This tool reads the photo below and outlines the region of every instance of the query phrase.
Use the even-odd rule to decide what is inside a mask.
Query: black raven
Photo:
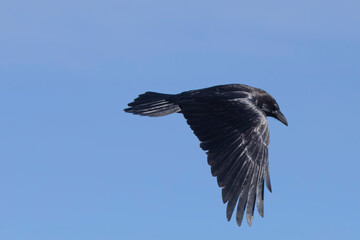
[[[241,225],[245,209],[247,222],[251,226],[256,201],[259,214],[263,217],[264,183],[265,178],[267,187],[271,193],[268,159],[269,131],[266,116],[274,117],[287,126],[287,120],[281,112],[275,99],[263,90],[245,85],[237,84],[230,84],[189,91],[174,95],[149,92],[140,95],[123,111],[139,115],[155,117],[167,115],[173,113],[182,113],[193,131],[200,141],[200,146],[207,154],[207,160],[211,168],[212,175],[217,177],[217,182],[222,191],[223,202],[227,204],[226,216],[229,222],[237,202],[236,220],[238,225]]]

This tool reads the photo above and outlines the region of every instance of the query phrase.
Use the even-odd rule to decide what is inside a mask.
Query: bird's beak
[[[282,114],[280,110],[278,111],[276,111],[275,115],[273,116],[285,125],[288,126],[288,124],[287,120],[283,114]]]

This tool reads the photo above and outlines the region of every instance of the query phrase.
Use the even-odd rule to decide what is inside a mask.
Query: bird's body
[[[264,179],[266,179],[266,187],[271,191],[268,161],[269,131],[266,116],[273,116],[286,125],[286,119],[280,111],[279,107],[274,98],[261,89],[239,84],[230,84],[189,91],[174,95],[151,92],[146,92],[134,100],[125,111],[138,115],[149,116],[162,116],[174,113],[182,113],[193,131],[200,141],[200,147],[208,154],[208,163],[211,167],[212,175],[217,177],[218,186],[222,188],[223,203],[227,203],[227,219],[230,220],[237,202],[236,220],[240,227],[245,210],[248,223],[251,226],[256,201],[259,214],[263,216]]]

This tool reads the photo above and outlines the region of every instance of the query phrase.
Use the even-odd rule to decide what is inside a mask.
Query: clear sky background
[[[5,1],[0,6],[0,239],[13,240],[147,239],[360,239],[360,180],[358,175],[360,166],[360,102],[359,98],[360,76],[360,4],[359,0],[247,1],[240,0],[222,1],[201,0],[103,1],[39,1]],[[219,188],[196,138],[180,114],[159,118],[136,117],[121,110],[138,95],[148,90],[173,93],[228,83],[242,83],[264,89],[275,97],[289,122],[289,128],[274,119],[269,119],[271,138],[269,156],[273,193],[265,192],[265,217],[261,218],[256,211],[252,228],[245,224],[239,229],[234,220],[227,222]]]

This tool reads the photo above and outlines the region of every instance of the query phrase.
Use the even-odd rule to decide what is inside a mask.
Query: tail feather
[[[174,95],[157,93],[153,92],[147,92],[142,94],[131,103],[128,104],[129,108],[124,109],[125,112],[127,112],[139,115],[155,117],[160,116],[164,116],[170,114],[175,113],[180,111],[180,107],[171,100]]]

